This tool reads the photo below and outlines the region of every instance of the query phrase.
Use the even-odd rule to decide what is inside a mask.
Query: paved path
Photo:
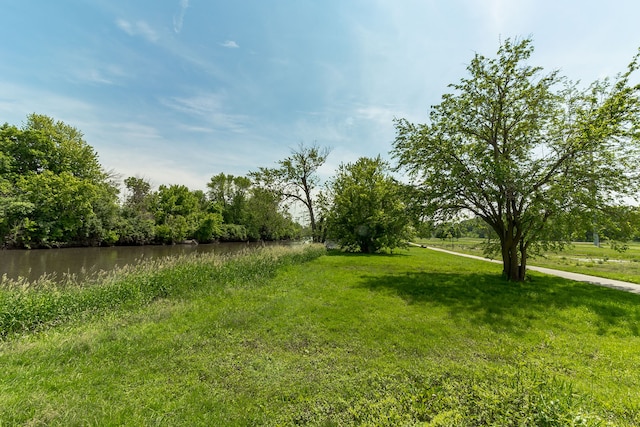
[[[640,294],[640,285],[628,282],[582,274],[569,272],[547,268],[534,266],[527,266],[527,269],[572,280],[579,281],[629,292]],[[493,260],[477,256],[460,253],[438,248],[426,246],[427,249],[438,251],[460,256],[496,263],[502,264],[502,262],[497,260]]]

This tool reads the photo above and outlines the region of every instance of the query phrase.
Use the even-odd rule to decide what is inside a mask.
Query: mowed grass
[[[588,242],[576,242],[562,251],[545,253],[541,256],[530,257],[527,264],[538,266],[631,282],[640,284],[640,243],[634,242],[627,244],[628,248],[622,252],[611,247],[608,243],[603,243],[599,248]],[[483,240],[474,238],[462,238],[451,241],[439,239],[419,239],[416,243],[474,255],[483,256]]]
[[[258,277],[214,283],[131,310],[113,310],[82,323],[72,322],[0,342],[0,425],[391,425],[468,426],[493,425],[547,425],[632,426],[640,424],[640,296],[532,273],[530,282],[515,284],[501,280],[500,266],[418,248],[392,255],[350,255],[334,252],[306,263],[284,266],[272,277],[263,280]]]

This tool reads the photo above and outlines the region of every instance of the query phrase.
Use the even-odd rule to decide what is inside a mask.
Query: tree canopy
[[[302,227],[291,218],[291,203],[300,203],[308,215],[313,240],[324,241],[326,231],[346,249],[373,252],[404,245],[413,230],[455,236],[460,230],[454,225],[463,218],[480,218],[488,229],[473,225],[494,242],[492,248],[502,255],[504,275],[511,280],[524,280],[528,255],[578,236],[603,235],[615,239],[638,235],[638,208],[628,206],[629,199],[637,196],[640,188],[640,85],[631,83],[639,64],[637,55],[624,73],[584,86],[529,64],[533,49],[531,39],[502,42],[495,59],[476,54],[467,68],[468,74],[430,111],[428,124],[414,124],[404,119],[394,120],[397,132],[392,151],[398,170],[407,171],[411,185],[402,184],[393,178],[387,163],[378,158],[362,158],[352,164],[341,164],[327,192],[321,191],[319,172],[331,150],[301,144],[273,168],[261,167],[244,177],[220,173],[211,177],[207,193],[180,185],[161,185],[156,192],[148,181],[135,177],[125,178],[123,199],[112,176],[100,166],[96,153],[76,128],[43,115],[31,114],[23,126],[0,125],[0,244],[4,247],[44,247],[78,245],[173,243],[189,240],[273,240],[300,237]]]
[[[345,250],[357,250],[364,253],[372,253],[385,249],[392,249],[406,245],[411,235],[410,221],[402,194],[402,186],[389,175],[389,167],[379,156],[373,159],[364,157],[353,163],[341,164],[334,179],[329,186],[333,201],[327,213],[328,236],[337,241]]]
[[[250,173],[251,178],[259,185],[277,193],[285,200],[290,200],[301,203],[306,209],[312,234],[313,241],[318,242],[322,240],[322,234],[319,229],[317,221],[316,202],[314,191],[319,187],[320,180],[317,174],[318,169],[324,164],[330,152],[329,148],[321,148],[316,145],[308,146],[300,144],[298,148],[293,150],[290,156],[278,162],[279,167],[275,168],[260,167],[257,171]]]
[[[295,238],[301,234],[301,228],[282,207],[283,193],[257,186],[247,177],[219,174],[212,177],[208,185],[210,191],[191,190],[183,185],[161,185],[155,192],[147,180],[137,177],[124,178],[124,192],[122,200],[118,199],[119,188],[112,176],[103,169],[93,148],[84,140],[81,132],[73,127],[44,115],[31,114],[21,128],[7,124],[0,126],[0,247],[23,248],[73,246],[171,244],[187,241],[210,242],[217,240],[271,240]]]
[[[112,232],[117,210],[117,189],[107,173],[103,170],[92,147],[84,141],[82,133],[73,127],[44,115],[31,114],[22,128],[4,124],[0,129],[0,190],[3,196],[0,205],[0,230],[3,246],[47,247],[70,243],[88,245],[103,241],[112,242],[117,238]]]
[[[638,162],[639,114],[638,85],[631,85],[630,80],[638,65],[636,56],[626,71],[611,79],[596,81],[585,89],[561,76],[557,71],[544,74],[542,69],[527,63],[533,51],[532,40],[507,40],[500,46],[496,59],[476,54],[467,68],[469,76],[452,85],[453,93],[443,95],[441,104],[432,107],[427,124],[414,124],[404,119],[395,120],[397,134],[392,151],[400,169],[407,171],[416,190],[421,194],[420,201],[423,212],[436,221],[444,221],[471,213],[483,219],[497,233],[503,262],[503,273],[510,280],[519,281],[525,278],[527,256],[542,246],[568,237],[567,224],[578,219],[592,220],[608,206],[619,204],[627,197],[637,197],[640,166]]]
[[[209,189],[208,193],[209,199],[221,209],[225,224],[244,224],[247,219],[247,201],[250,196],[251,180],[243,176],[237,176],[221,173],[212,177],[207,185]]]

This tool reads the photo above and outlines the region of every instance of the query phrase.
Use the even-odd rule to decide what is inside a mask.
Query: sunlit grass
[[[221,256],[212,253],[185,255],[148,260],[132,266],[127,266],[93,276],[90,282],[77,282],[70,277],[61,283],[45,275],[32,283],[23,279],[4,281],[0,287],[0,339],[7,336],[41,329],[65,322],[73,317],[86,317],[96,313],[123,307],[132,308],[143,306],[159,298],[176,297],[205,286],[220,286],[253,280],[267,280],[284,262],[308,255],[319,256],[324,248],[301,247],[296,250],[275,247],[259,250],[248,250],[237,255]]]
[[[546,253],[542,256],[532,257],[528,260],[529,265],[533,265],[608,278],[636,283],[640,283],[640,243],[630,243],[627,250],[621,252],[604,243],[598,248],[591,243],[579,242],[569,246],[563,251]],[[462,238],[453,240],[431,239],[420,239],[416,241],[422,244],[474,255],[483,256],[483,239]]]
[[[232,280],[223,285],[198,287],[133,310],[112,310],[82,323],[72,322],[0,343],[3,368],[0,374],[0,425],[413,425],[452,426],[467,425],[632,426],[640,424],[640,296],[536,274],[527,283],[505,283],[500,277],[500,266],[417,248],[391,256],[353,255],[335,253],[298,265],[299,259],[280,265],[272,277]]]

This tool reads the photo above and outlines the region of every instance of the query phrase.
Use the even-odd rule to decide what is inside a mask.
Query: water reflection
[[[138,246],[116,247],[46,249],[34,250],[0,250],[0,277],[6,275],[8,279],[26,278],[30,281],[35,280],[45,274],[60,278],[67,274],[75,275],[79,280],[101,270],[108,271],[116,267],[133,264],[145,259],[199,253],[210,253],[225,254],[237,252],[261,244],[233,243],[218,243],[213,244],[162,246]]]

